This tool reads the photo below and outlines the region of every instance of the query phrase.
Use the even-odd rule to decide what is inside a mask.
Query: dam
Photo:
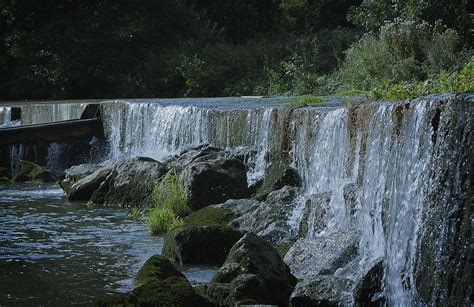
[[[54,170],[63,170],[77,163],[117,161],[143,156],[162,161],[187,149],[204,145],[244,152],[248,185],[252,185],[268,175],[274,165],[284,161],[298,172],[302,181],[301,193],[289,204],[290,210],[286,218],[287,236],[291,243],[283,257],[302,287],[323,277],[336,284],[341,279],[352,281],[379,262],[383,263],[382,295],[390,305],[439,304],[459,305],[472,303],[472,287],[473,233],[472,218],[474,159],[474,94],[441,94],[397,102],[371,102],[349,103],[341,97],[329,97],[322,104],[295,107],[277,98],[146,99],[92,101],[99,105],[104,135],[103,141],[92,134],[83,145],[80,159],[70,160],[64,157],[75,155],[77,147],[63,142],[48,144],[46,148],[28,144],[0,145],[2,164],[11,173],[18,171],[20,160],[27,159]],[[6,104],[0,105],[0,126],[9,127],[79,119],[90,101],[68,101],[70,102]],[[323,258],[348,242],[355,242],[351,256],[332,269]],[[21,122],[11,117],[12,107],[21,107]],[[338,302],[354,304],[350,295],[342,294]],[[266,235],[264,229],[258,235]]]

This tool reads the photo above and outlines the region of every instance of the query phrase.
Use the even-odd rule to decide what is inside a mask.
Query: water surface
[[[84,305],[113,292],[125,292],[133,289],[133,277],[151,255],[162,252],[162,237],[150,236],[145,225],[137,219],[127,216],[127,210],[114,208],[90,208],[81,203],[72,203],[67,201],[62,190],[56,185],[45,185],[24,184],[16,185],[0,186],[0,306],[61,306],[73,304]],[[205,268],[187,267],[182,270],[192,282],[207,282],[214,274],[215,268]]]

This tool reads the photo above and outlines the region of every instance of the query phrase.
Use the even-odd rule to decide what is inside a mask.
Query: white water
[[[355,146],[351,148],[348,133],[349,108],[304,108],[295,110],[290,123],[291,147],[290,155],[304,182],[304,193],[295,204],[289,223],[297,230],[307,199],[314,194],[327,193],[331,195],[324,229],[318,233],[308,232],[309,239],[314,235],[328,238],[342,231],[353,231],[360,233],[359,256],[361,270],[367,269],[375,260],[383,258],[385,267],[384,292],[389,304],[398,306],[415,304],[417,295],[414,285],[414,270],[423,206],[426,201],[425,195],[428,169],[432,158],[431,119],[434,102],[424,99],[411,104],[410,109],[405,111],[402,121],[397,123],[394,117],[396,104],[378,104],[369,122],[366,140],[363,136],[364,132],[357,128]],[[248,174],[248,184],[254,183],[264,176],[273,148],[280,148],[279,138],[274,136],[282,122],[272,118],[281,116],[277,108],[261,107],[230,109],[184,105],[162,105],[157,103],[114,101],[102,104],[104,124],[110,148],[109,158],[114,160],[143,155],[162,160],[168,156],[176,154],[189,147],[205,144],[223,148],[247,147],[254,150],[255,156],[250,163]],[[356,209],[353,217],[344,198],[344,189],[349,184],[356,186]],[[366,148],[362,153],[362,143],[366,141]],[[21,155],[22,148],[17,148],[17,154]]]
[[[270,130],[270,116],[273,109],[254,108],[235,110],[224,110],[189,106],[163,105],[156,103],[133,103],[122,101],[106,102],[102,106],[103,122],[110,148],[109,153],[109,159],[116,160],[137,156],[148,156],[160,161],[170,156],[178,154],[188,148],[206,144],[223,148],[250,147],[256,150],[255,164],[248,171],[249,184],[254,183],[263,176],[267,165],[268,143],[268,134]]]

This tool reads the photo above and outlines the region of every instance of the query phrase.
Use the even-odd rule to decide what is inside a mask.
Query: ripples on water
[[[15,305],[45,305],[86,304],[104,296],[108,293],[130,291],[133,287],[133,277],[149,256],[161,252],[163,238],[149,235],[145,225],[133,218],[127,216],[127,210],[114,208],[89,208],[82,204],[68,202],[62,190],[56,185],[12,185],[0,187],[0,306]],[[186,267],[182,271],[193,282],[207,282],[212,276],[216,269]]]

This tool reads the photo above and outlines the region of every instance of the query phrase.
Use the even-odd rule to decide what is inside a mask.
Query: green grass
[[[365,95],[370,94],[368,93],[370,92],[361,90],[353,89],[348,89],[346,90],[339,91],[330,95],[333,96],[339,96],[337,97],[344,96],[349,96],[360,95],[364,94]]]
[[[316,105],[326,101],[328,99],[321,97],[319,97],[311,95],[303,95],[298,97],[290,98],[285,98],[280,100],[279,102],[281,103],[285,103],[290,104],[295,107],[297,107],[309,105]]]
[[[180,225],[183,223],[181,218],[189,214],[191,211],[187,204],[187,197],[183,186],[179,183],[179,179],[177,173],[170,173],[155,184],[152,196],[153,205],[148,214],[147,222],[150,232],[157,234],[163,233]]]

